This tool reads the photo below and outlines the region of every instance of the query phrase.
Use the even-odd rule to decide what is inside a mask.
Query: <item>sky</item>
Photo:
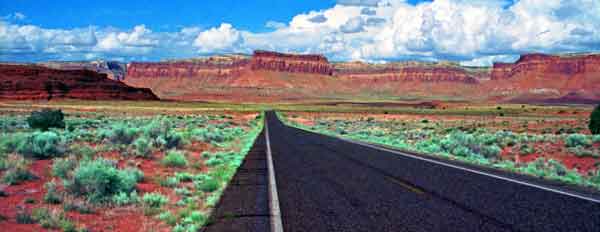
[[[324,54],[332,61],[351,61],[384,62],[407,60],[435,61],[448,60],[471,66],[485,66],[497,62],[512,62],[524,53],[569,53],[598,52],[600,48],[600,1],[596,0],[409,0],[245,0],[195,1],[173,0],[169,1],[147,0],[118,1],[112,0],[94,1],[0,0],[0,61],[32,62],[52,60],[85,60],[154,61],[204,56],[223,53],[251,53],[257,49],[283,52]]]

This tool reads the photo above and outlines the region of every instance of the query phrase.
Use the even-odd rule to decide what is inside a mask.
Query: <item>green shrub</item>
[[[52,168],[52,172],[53,176],[61,178],[61,179],[65,179],[69,173],[71,171],[76,167],[77,163],[77,161],[73,159],[69,158],[60,158],[54,160]]]
[[[165,139],[165,146],[164,144],[165,149],[180,148],[182,148],[185,144],[186,142],[183,137],[181,133],[175,132],[170,132],[165,136],[164,141]]]
[[[109,133],[109,137],[110,141],[114,144],[123,144],[127,145],[132,143],[137,135],[138,134],[138,130],[126,124],[116,124]]]
[[[578,147],[573,147],[568,149],[569,151],[569,152],[573,153],[578,157],[594,157],[595,155],[593,151],[591,150],[589,150],[580,146],[576,146]]]
[[[166,211],[160,214],[156,217],[160,220],[171,226],[175,226],[177,223],[177,217],[174,215],[169,211]]]
[[[207,217],[199,211],[194,211],[190,212],[188,216],[187,216],[182,220],[183,224],[184,224],[188,225],[188,229],[189,229],[189,225],[193,225],[195,226],[195,228],[199,227],[205,224]]]
[[[494,159],[499,158],[501,151],[502,151],[500,147],[496,145],[491,145],[487,146],[482,146],[481,149],[481,155],[487,159],[494,158]]]
[[[452,150],[451,154],[456,156],[463,157],[467,157],[471,155],[471,153],[469,149],[467,147],[459,146]]]
[[[590,116],[589,129],[593,135],[600,135],[600,105],[598,105],[593,111]]]
[[[163,165],[170,167],[183,167],[187,165],[187,160],[185,156],[182,152],[174,150],[169,150],[171,151],[168,151],[166,156],[164,157],[162,161]]]
[[[196,188],[201,191],[206,192],[212,192],[217,190],[218,188],[219,190],[220,185],[219,181],[213,178],[209,178],[204,180],[195,182]]]
[[[205,161],[205,164],[210,167],[212,167],[217,166],[223,164],[223,160],[218,157],[210,157],[209,159]]]
[[[73,223],[69,221],[63,213],[56,211],[51,211],[46,208],[35,208],[32,213],[32,218],[40,224],[43,228],[50,229],[60,229],[64,231],[76,231],[76,227]]]
[[[24,138],[24,140],[18,145],[17,152],[23,155],[40,159],[44,159],[51,158],[61,155],[65,152],[64,138],[58,135],[57,133],[49,131],[44,132],[36,132]]]
[[[153,120],[143,128],[143,132],[144,136],[148,138],[152,138],[165,137],[169,132],[172,126],[169,120],[168,120],[164,118],[156,118]]]
[[[591,142],[587,137],[586,135],[580,134],[571,134],[566,138],[565,143],[565,145],[568,147],[573,147],[582,146],[587,147],[591,146]]]
[[[19,224],[32,224],[36,223],[36,222],[30,213],[29,213],[22,211],[18,211],[16,215],[16,222]]]
[[[94,213],[94,210],[89,205],[84,202],[80,201],[73,201],[71,202],[65,202],[63,205],[63,210],[67,212],[75,211],[81,214],[90,214]]]
[[[179,179],[176,177],[166,177],[168,178],[161,179],[159,182],[160,185],[164,187],[171,187],[169,188],[176,187],[179,183]]]
[[[180,196],[190,196],[192,192],[188,189],[185,187],[181,187],[183,188],[176,188],[174,189],[176,194]]]
[[[96,153],[96,150],[93,148],[87,145],[83,145],[79,144],[76,143],[76,144],[71,145],[70,150],[71,153],[75,155],[84,159],[93,159]]]
[[[111,161],[103,159],[95,159],[97,160],[82,161],[79,165],[73,172],[73,177],[69,180],[65,181],[65,188],[70,192],[78,196],[86,196],[90,201],[95,202],[105,201],[118,193],[129,193],[133,191],[137,182],[143,178],[143,174],[138,169],[117,169],[115,163]]]
[[[134,190],[128,194],[124,192],[120,192],[112,197],[112,202],[117,205],[119,206],[123,206],[133,204],[139,203],[140,201],[139,197],[136,191]]]
[[[519,149],[520,150],[520,154],[522,155],[526,155],[534,153],[535,151],[534,147],[531,146],[527,144],[522,144]]]
[[[32,180],[36,178],[33,174],[28,171],[28,165],[29,165],[27,161],[21,158],[21,159],[16,160],[11,162],[11,167],[6,171],[5,171],[3,176],[2,177],[2,182],[9,185],[15,185],[21,183],[25,181]]]
[[[27,119],[29,126],[34,129],[40,129],[46,132],[50,128],[65,128],[64,115],[60,109],[58,110],[44,109],[40,111],[33,111]]]
[[[28,135],[25,133],[12,133],[12,134],[0,136],[0,154],[2,153],[9,154],[7,153],[12,153],[16,151],[23,141],[25,141]]]
[[[159,193],[147,193],[143,196],[142,200],[144,204],[146,207],[155,208],[160,208],[164,205],[168,203],[168,198],[165,196]]]
[[[133,144],[135,148],[136,155],[142,157],[148,157],[151,153],[152,148],[150,143],[146,138],[142,137],[136,139]]]
[[[554,174],[560,176],[564,176],[566,175],[568,171],[566,167],[560,162],[552,159],[551,158],[548,162],[548,165],[551,169]]]
[[[590,182],[597,185],[597,187],[599,187],[600,189],[600,169],[599,169],[597,170],[596,170],[590,178]]]
[[[178,172],[174,174],[176,175],[175,176],[179,181],[183,182],[187,182],[192,181],[192,180],[194,177],[195,176],[190,173],[186,172]]]
[[[592,142],[595,143],[600,143],[600,135],[594,135],[592,138]]]
[[[56,188],[56,183],[54,182],[47,182],[45,185],[46,190],[46,194],[45,194],[43,199],[45,203],[52,204],[58,204],[62,202],[62,200]]]

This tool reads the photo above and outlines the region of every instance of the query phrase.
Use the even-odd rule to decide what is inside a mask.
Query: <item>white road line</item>
[[[347,142],[368,147],[379,150],[393,153],[399,155],[424,161],[444,166],[461,170],[494,178],[518,184],[524,185],[535,188],[555,193],[577,198],[584,200],[590,201],[596,203],[600,203],[599,199],[592,198],[556,189],[538,185],[522,181],[509,178],[488,173],[467,168],[439,161],[405,153],[395,150],[390,149],[383,147],[378,146],[367,143],[361,142],[339,137],[336,137]]]
[[[264,122],[267,152],[267,156],[269,181],[269,198],[271,218],[271,232],[283,232],[283,228],[279,203],[276,183],[275,174],[272,157],[269,134],[268,124],[266,118],[266,113]]]

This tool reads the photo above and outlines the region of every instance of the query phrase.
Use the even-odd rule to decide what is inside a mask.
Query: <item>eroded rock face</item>
[[[372,77],[380,78],[384,81],[397,82],[413,82],[417,81],[428,82],[458,82],[470,84],[475,84],[479,83],[478,78],[487,75],[487,71],[479,72],[470,72],[466,68],[462,68],[455,65],[425,63],[411,62],[382,64],[382,65],[359,63],[361,62],[353,62],[351,63],[343,63],[336,65],[334,76],[337,76],[352,79]]]
[[[251,68],[254,70],[263,70],[284,72],[297,73],[308,73],[326,75],[333,75],[333,66],[328,62],[327,58],[321,55],[304,55],[288,54],[265,51],[255,51],[251,60]]]
[[[600,55],[563,56],[548,55],[542,54],[530,54],[524,55],[514,64],[506,63],[496,63],[493,68],[492,79],[505,79],[524,76],[550,74],[553,75],[562,75],[566,78],[585,73],[596,73],[600,72]]]
[[[396,62],[384,64],[372,64],[360,62],[331,63],[322,55],[300,55],[261,51],[256,51],[252,56],[230,55],[200,59],[150,63],[130,63],[128,69],[128,76],[125,81],[129,85],[153,89],[162,98],[182,100],[227,100],[242,101],[251,100],[301,99],[325,97],[353,98],[357,96],[377,96],[414,99],[425,98],[446,100],[447,99],[458,100],[540,102],[546,99],[558,99],[568,101],[575,99],[600,99],[600,55],[557,56],[537,54],[523,55],[516,63],[496,63],[493,67],[483,68],[463,67],[456,63],[444,62],[433,63],[423,62]]]
[[[579,55],[563,56],[539,54],[524,55],[516,62],[512,64],[508,63],[498,63],[494,64],[491,76],[493,86],[491,92],[496,94],[508,96],[513,95],[517,95],[521,98],[532,98],[561,99],[561,101],[567,101],[575,99],[600,99],[600,55]]]
[[[103,100],[159,100],[149,89],[137,88],[126,85],[119,81],[108,79],[106,74],[102,74],[88,70],[60,70],[32,65],[0,65],[0,99],[21,100],[40,100],[63,99],[69,98],[74,99]]]
[[[133,62],[128,64],[127,73],[127,78],[134,78],[147,77],[151,78],[160,77],[168,77],[175,78],[179,77],[196,78],[219,77],[232,77],[241,75],[244,71],[248,69],[249,59],[244,56],[224,56],[218,57],[209,57],[211,58],[172,61],[164,62]]]
[[[66,70],[89,70],[94,71],[100,73],[106,74],[109,79],[117,80],[119,81],[124,80],[127,72],[126,68],[126,64],[115,61],[109,61],[99,60],[97,61],[72,61],[58,62],[54,61],[48,62],[36,63],[36,65],[42,66],[53,69]]]

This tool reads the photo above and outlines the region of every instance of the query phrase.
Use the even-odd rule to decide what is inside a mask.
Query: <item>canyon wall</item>
[[[55,61],[36,63],[36,65],[42,66],[53,69],[66,70],[87,70],[94,71],[100,73],[106,74],[109,79],[121,81],[125,78],[127,72],[126,68],[126,64],[115,61],[110,61],[98,60],[96,61],[60,61],[62,62]]]
[[[470,84],[478,84],[480,76],[485,76],[486,72],[479,73],[477,72],[470,72],[465,68],[454,65],[431,63],[408,62],[381,64],[370,64],[358,62],[350,62],[346,63],[336,63],[334,75],[343,78],[351,79],[370,78],[378,78],[385,81],[396,82],[411,82],[415,81],[430,82],[458,82]]]
[[[555,55],[535,54],[529,54],[523,55],[514,64],[508,63],[496,63],[493,67],[492,79],[506,79],[523,76],[534,75],[542,75],[546,74],[555,75],[562,75],[565,77],[570,77],[578,74],[587,73],[596,73],[600,72],[600,55],[559,56]]]
[[[330,63],[325,56],[289,54],[264,51],[256,51],[252,56],[234,55],[219,56],[200,59],[147,63],[134,62],[128,65],[128,73],[125,83],[134,86],[150,88],[162,98],[182,100],[230,100],[231,96],[240,101],[251,99],[270,99],[345,98],[401,98],[414,99],[425,98],[464,101],[476,100],[505,101],[536,101],[552,99],[556,102],[583,99],[575,102],[590,102],[600,98],[600,55],[557,56],[538,54],[523,55],[516,63],[497,63],[492,67],[481,68],[465,67],[449,62],[394,62],[383,64],[373,64],[361,62],[346,62]]]
[[[254,70],[262,70],[297,73],[308,73],[326,75],[333,75],[333,66],[328,62],[327,58],[321,55],[307,55],[287,54],[265,51],[255,51],[251,59],[251,68]]]
[[[121,82],[107,78],[107,74],[103,74],[88,70],[59,70],[33,65],[0,65],[0,99],[19,100],[32,100],[71,99],[104,100],[159,100],[149,89],[136,88],[128,86]]]
[[[491,75],[491,81],[490,92],[500,97],[504,96],[508,97],[513,96],[520,101],[527,101],[522,99],[532,98],[545,99],[555,98],[560,99],[575,99],[580,98],[584,102],[588,102],[594,99],[600,99],[600,55],[562,55],[529,54],[523,55],[514,63],[497,63],[493,65],[493,69]]]
[[[129,64],[127,68],[127,78],[150,78],[167,77],[171,78],[182,77],[186,77],[190,78],[195,77],[199,78],[216,77],[233,77],[238,76],[248,69],[249,59],[244,56],[217,56],[208,58],[159,62],[133,62]]]

